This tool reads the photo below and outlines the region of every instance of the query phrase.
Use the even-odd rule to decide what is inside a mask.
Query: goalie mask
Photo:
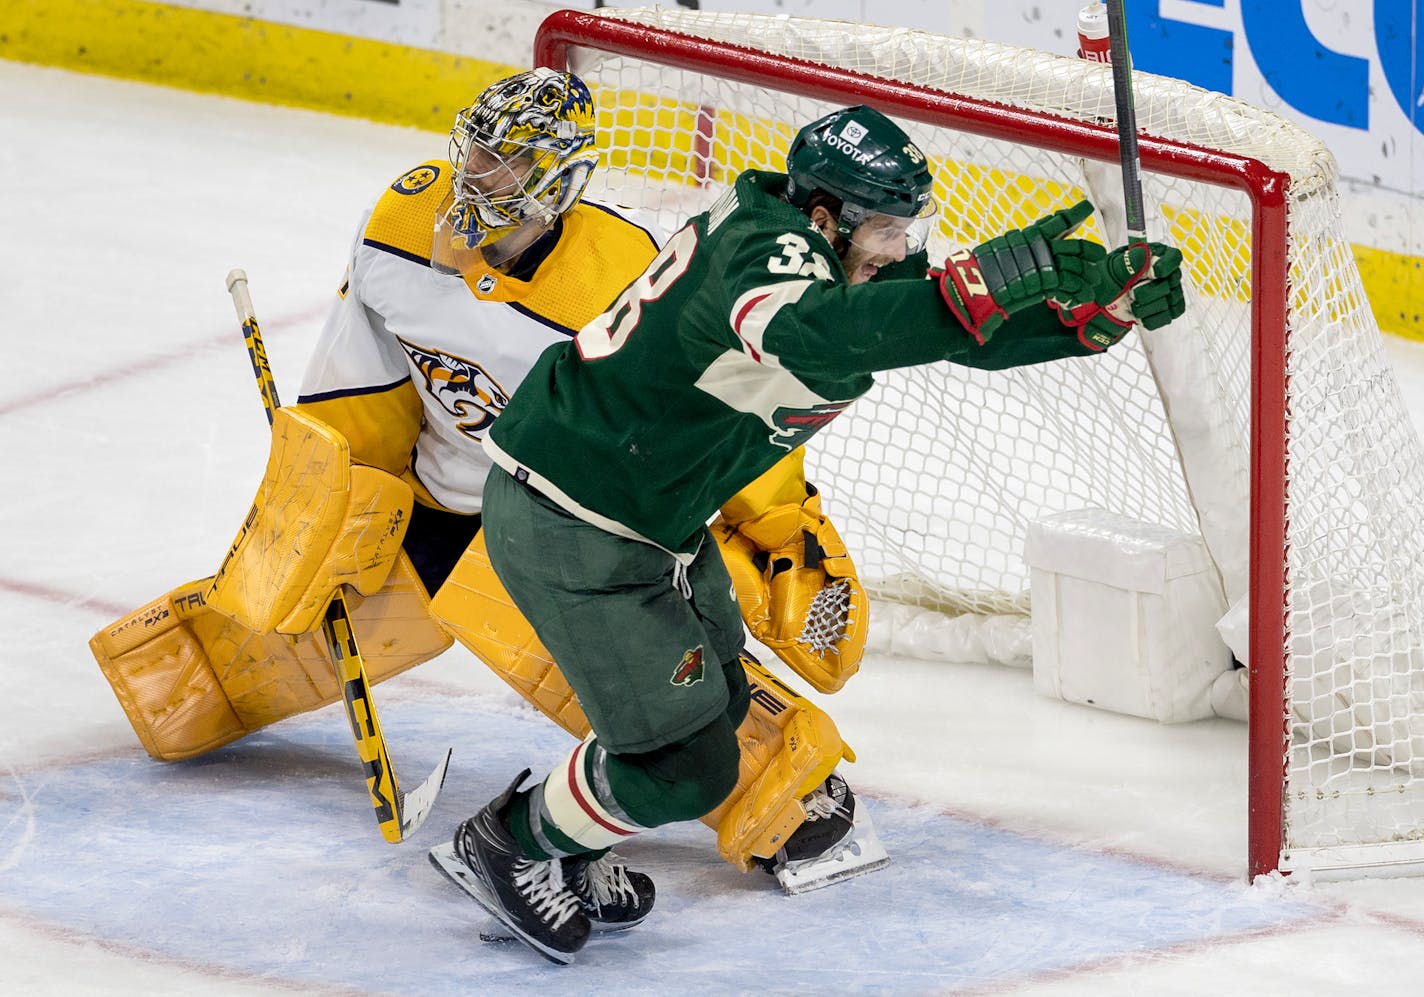
[[[450,137],[449,159],[454,170],[452,190],[440,212],[435,258],[444,258],[443,244],[458,252],[488,247],[533,221],[547,226],[579,200],[597,162],[594,133],[594,105],[589,90],[576,75],[538,67],[492,84],[469,106],[459,112]]]
[[[865,105],[837,110],[802,128],[793,139],[787,156],[788,202],[806,211],[813,195],[821,190],[841,202],[836,231],[845,240],[873,253],[895,256],[916,252],[925,244],[937,206],[931,195],[933,182],[925,156],[901,128],[879,112]]]

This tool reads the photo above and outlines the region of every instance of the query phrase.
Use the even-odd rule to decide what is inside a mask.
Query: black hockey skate
[[[655,900],[655,888],[652,879],[645,874],[628,869],[617,855],[609,852],[599,859],[567,858],[562,859],[565,886],[578,898],[594,934],[618,932],[637,926],[649,915]],[[502,923],[492,922],[480,930],[481,939],[488,942],[513,940],[514,936]]]
[[[525,769],[503,793],[457,829],[452,845],[437,846],[430,851],[430,861],[462,888],[516,937],[552,962],[569,964],[588,939],[591,925],[578,897],[566,887],[559,859],[543,861],[526,858],[505,825],[505,817],[517,788],[530,773]]]
[[[655,887],[651,878],[645,874],[630,870],[611,852],[598,859],[564,858],[564,881],[567,888],[578,898],[594,932],[609,932],[625,930],[641,923],[649,915],[655,901]]]
[[[774,856],[756,860],[776,877],[786,892],[792,894],[807,892],[884,867],[890,860],[864,807],[860,806],[845,779],[833,771],[822,784],[801,800],[807,817]]]

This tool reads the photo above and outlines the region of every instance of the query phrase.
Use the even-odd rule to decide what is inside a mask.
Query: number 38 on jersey
[[[581,358],[586,361],[606,358],[621,349],[638,325],[644,304],[661,298],[690,267],[698,238],[695,228],[689,225],[675,234],[642,275],[630,285],[610,308],[583,327],[574,339]],[[769,257],[766,264],[768,272],[779,275],[793,275],[824,280],[833,280],[831,267],[820,253],[812,251],[808,240],[796,233],[784,233],[776,239],[782,251]]]
[[[674,235],[641,276],[631,283],[609,309],[585,325],[574,338],[581,358],[587,361],[607,357],[621,349],[640,321],[643,303],[656,300],[665,294],[690,266],[697,243],[697,234],[694,226],[688,225]]]
[[[809,242],[797,233],[785,233],[778,237],[777,242],[783,247],[780,255],[771,257],[768,262],[768,269],[771,273],[781,275],[792,274],[827,281],[834,279],[831,269],[825,258],[820,253],[811,251]]]

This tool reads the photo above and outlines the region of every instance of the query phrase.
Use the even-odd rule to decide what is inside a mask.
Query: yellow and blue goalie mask
[[[437,242],[447,238],[455,252],[487,247],[531,222],[548,225],[579,201],[597,161],[594,134],[594,103],[586,86],[573,74],[538,67],[492,84],[468,107],[459,112],[451,133],[449,156],[454,171],[453,188],[439,220]]]

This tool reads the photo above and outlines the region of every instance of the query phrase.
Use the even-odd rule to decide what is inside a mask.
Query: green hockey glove
[[[1093,205],[1085,200],[1050,215],[1022,229],[1013,230],[969,250],[959,250],[948,257],[943,268],[930,270],[948,307],[981,346],[1010,314],[1054,298],[1071,305],[1095,300],[1096,275],[1106,253],[1100,245],[1070,236],[1094,211]]]
[[[1094,301],[1077,304],[1055,299],[1060,318],[1090,350],[1100,352],[1117,343],[1139,320],[1148,330],[1163,327],[1185,312],[1185,301],[1181,280],[1182,253],[1174,247],[1154,242],[1138,242],[1121,247],[1108,255],[1098,268]]]

